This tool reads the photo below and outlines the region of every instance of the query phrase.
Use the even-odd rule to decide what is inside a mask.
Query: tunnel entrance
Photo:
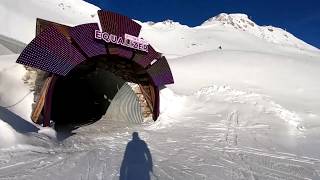
[[[86,124],[94,122],[100,119],[106,112],[113,98],[117,93],[119,88],[126,82],[112,73],[104,70],[98,69],[94,70],[89,68],[82,64],[83,68],[77,68],[72,72],[68,76],[59,78],[56,83],[54,88],[52,104],[52,120],[57,124]]]
[[[78,65],[66,76],[62,76],[57,79],[53,88],[51,118],[57,125],[70,124],[82,125],[92,123],[102,118],[106,113],[113,99],[116,95],[121,87],[127,82],[135,82],[137,79],[148,78],[133,74],[135,72],[141,70],[138,66],[124,58],[113,56],[98,56],[100,57],[95,57]],[[140,115],[142,118],[142,113],[140,109]]]
[[[117,114],[117,107],[121,106],[130,107],[131,105],[124,101],[117,93],[119,88],[125,87],[125,93],[118,93],[130,97],[134,93],[138,98],[143,114],[143,118],[150,115],[154,121],[159,117],[159,108],[160,104],[159,91],[164,85],[173,83],[173,77],[168,63],[165,57],[154,49],[147,41],[140,36],[141,25],[129,18],[119,14],[107,11],[99,10],[97,13],[99,17],[99,23],[93,23],[81,24],[73,27],[41,19],[37,19],[36,26],[36,37],[30,42],[17,59],[17,63],[25,65],[30,74],[35,74],[34,83],[34,104],[32,104],[32,110],[31,118],[33,122],[45,126],[49,126],[51,120],[59,124],[78,123],[82,124],[91,123],[98,120],[107,112],[111,111],[113,114]],[[135,83],[137,85],[131,89],[127,82]],[[114,105],[111,99],[116,99],[119,105]],[[135,122],[141,122],[140,118],[135,118]],[[136,114],[132,114],[129,118],[136,116]],[[126,101],[132,102],[132,98]],[[107,107],[113,107],[110,111]]]

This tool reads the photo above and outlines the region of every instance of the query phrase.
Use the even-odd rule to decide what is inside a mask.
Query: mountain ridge
[[[85,23],[99,22],[97,12],[100,8],[93,5],[82,0],[73,0],[69,1],[65,0],[51,0],[31,1],[27,3],[23,3],[18,0],[4,0],[0,2],[0,21],[7,26],[0,26],[0,35],[12,38],[27,44],[35,37],[35,28],[36,18],[40,18],[68,25],[73,26]],[[275,44],[286,47],[292,47],[301,50],[308,50],[320,52],[318,48],[312,46],[306,43],[285,30],[271,26],[260,26],[248,18],[248,15],[238,13],[236,14],[231,14],[221,13],[205,21],[201,25],[194,27],[190,27],[174,21],[170,20],[159,22],[141,22],[137,21],[143,28],[148,30],[157,29],[164,32],[159,32],[159,37],[165,32],[176,31],[175,37],[180,36],[180,34],[189,30],[188,34],[195,37],[200,36],[206,41],[217,41],[216,46],[227,44],[231,44],[233,40],[237,45],[239,41],[248,41],[246,40],[236,38],[232,39],[223,36],[228,36],[232,33],[237,33],[242,34],[243,32],[256,37],[272,44]],[[201,44],[205,47],[206,43],[201,42],[197,42],[197,39],[190,39],[190,42],[187,42],[189,47]],[[224,31],[225,33],[218,36],[215,34],[205,37],[205,35],[199,35],[199,33],[204,33],[217,32],[220,31]],[[153,42],[159,38],[156,37],[152,37],[151,42]],[[231,46],[234,50],[235,46]],[[186,38],[180,37],[185,39],[186,42]],[[208,48],[203,49],[208,50]]]
[[[295,47],[299,49],[318,50],[319,49],[311,45],[296,37],[289,32],[280,28],[269,25],[261,25],[263,26],[258,25],[248,17],[248,15],[241,13],[233,13],[229,14],[225,13],[221,13],[217,15],[210,18],[202,23],[198,26],[192,27],[187,26],[171,20],[167,20],[160,22],[146,22],[147,25],[157,28],[165,29],[166,28],[170,29],[177,28],[191,28],[189,29],[198,28],[210,28],[215,29],[220,27],[231,28],[236,30],[243,31],[265,40],[272,43],[285,45]]]

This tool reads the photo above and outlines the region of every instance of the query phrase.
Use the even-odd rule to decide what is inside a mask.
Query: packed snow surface
[[[130,176],[145,175],[151,179],[320,179],[320,81],[320,51],[281,29],[270,26],[259,26],[243,14],[221,14],[209,19],[197,27],[189,27],[173,21],[140,23],[142,27],[141,36],[167,57],[176,83],[160,90],[160,116],[157,121],[142,124],[130,123],[137,120],[128,120],[136,111],[137,103],[132,96],[128,97],[130,90],[128,86],[121,88],[106,115],[96,123],[76,128],[63,127],[60,131],[39,127],[31,122],[30,117],[33,94],[30,90],[30,78],[23,66],[15,63],[21,43],[27,43],[34,37],[35,21],[37,17],[71,25],[75,25],[88,22],[97,22],[96,7],[79,0],[50,0],[32,1],[6,0],[0,2],[0,22],[7,25],[0,28],[0,88],[0,179],[122,179],[129,172],[136,172]],[[152,163],[150,158],[139,160],[140,155],[147,156],[149,151],[152,157]],[[136,149],[130,151],[131,144],[136,144]],[[136,131],[141,139],[136,139]]]

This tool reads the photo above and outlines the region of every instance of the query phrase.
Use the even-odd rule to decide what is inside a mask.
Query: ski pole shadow
[[[153,163],[151,154],[149,149],[145,141],[144,141],[139,137],[138,132],[133,132],[132,136],[132,140],[128,142],[120,169],[120,180],[150,180],[150,173],[153,173]]]

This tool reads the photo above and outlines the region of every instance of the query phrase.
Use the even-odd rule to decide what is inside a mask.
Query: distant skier
[[[222,50],[222,47],[220,46],[217,48],[220,50]]]

